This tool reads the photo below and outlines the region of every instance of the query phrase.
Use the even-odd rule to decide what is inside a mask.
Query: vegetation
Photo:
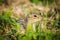
[[[55,0],[32,0],[30,1],[31,4],[39,5],[39,6],[42,5],[42,7],[46,7],[47,6],[47,8],[52,6],[52,5],[54,5],[52,9],[48,11],[47,13],[44,11],[42,12],[34,8],[34,10],[33,9],[31,10],[32,9],[26,8],[29,9],[29,10],[26,12],[26,10],[24,8],[22,8],[23,9],[23,12],[22,13],[24,12],[25,14],[27,14],[27,16],[23,15],[20,14],[17,20],[16,18],[12,17],[13,14],[13,11],[14,9],[11,7],[8,6],[9,7],[9,11],[4,11],[4,10],[2,12],[0,12],[0,40],[60,40],[60,12],[59,12],[59,9],[56,7],[57,5],[55,4]],[[30,20],[32,20],[32,22],[36,20],[34,20],[36,18],[38,19],[38,16],[40,17],[41,16],[42,19],[39,21],[32,23],[28,23],[25,19],[27,18],[28,22],[29,20],[28,19],[30,18],[30,14],[32,18]],[[22,19],[25,20],[27,22],[27,24],[24,30],[24,28],[22,28],[22,26],[21,26],[20,21]],[[2,5],[3,4],[2,1],[0,1],[0,5]],[[35,27],[35,31],[33,27],[33,24],[34,24],[34,27]],[[25,25],[26,23],[23,22]],[[22,5],[20,4],[23,7]],[[32,13],[34,13],[32,14]],[[35,15],[35,14],[37,14]],[[33,18],[33,20],[32,19]],[[47,10],[47,9],[46,10]],[[33,11],[32,10],[33,10]],[[24,11],[25,11],[25,12]],[[34,15],[33,15],[34,14]],[[33,15],[33,16],[32,16]],[[36,16],[37,15],[37,16]],[[23,18],[24,17],[24,18]],[[23,25],[23,24],[22,24]]]

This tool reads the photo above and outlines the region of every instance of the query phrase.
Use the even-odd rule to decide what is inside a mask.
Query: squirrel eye
[[[34,15],[34,17],[37,17],[37,15]]]

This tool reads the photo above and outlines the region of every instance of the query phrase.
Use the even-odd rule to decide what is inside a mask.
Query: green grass
[[[35,24],[36,31],[34,31],[34,29],[32,28],[34,26],[28,23],[26,27],[27,27],[27,31],[24,34],[20,34],[21,33],[21,30],[20,30],[21,27],[20,24],[17,21],[16,19],[11,17],[12,14],[12,8],[11,7],[9,12],[6,12],[4,11],[2,13],[0,13],[0,40],[60,40],[60,30],[56,31],[57,29],[60,29],[59,27],[60,27],[60,24],[59,23],[60,23],[60,15],[59,12],[57,14],[54,14],[53,12],[48,12],[48,14],[45,14],[41,16],[43,17],[43,20],[39,22],[38,22]],[[47,4],[49,5],[54,2],[51,0],[50,1],[46,1],[46,0],[44,1],[44,0],[40,0],[41,3],[41,5],[42,3],[45,5],[47,5]],[[33,0],[33,3],[38,3],[39,0]],[[51,27],[51,28],[47,28],[47,27]],[[54,14],[55,16],[52,16]],[[46,3],[46,4],[44,4],[44,3]],[[41,26],[43,24],[43,26]],[[44,27],[43,29],[42,27]],[[27,12],[27,13],[30,14]],[[43,3],[43,2],[45,2]],[[52,21],[52,20],[54,20]],[[47,26],[47,25],[49,25]],[[1,3],[0,3],[1,4]],[[30,12],[30,11],[29,11]],[[37,11],[38,12],[38,11]],[[51,18],[52,17],[52,18]],[[51,19],[50,18],[51,18]],[[49,19],[50,19],[50,20]],[[56,31],[56,32],[55,31]]]
[[[47,21],[48,16],[47,15],[43,15],[43,18],[46,18],[44,19],[45,21],[44,22],[37,22],[35,26],[36,27],[36,31],[33,31],[33,28],[32,28],[33,26],[31,24],[27,24],[27,30],[26,33],[22,35],[20,34],[20,26],[19,23],[17,23],[16,19],[13,18],[11,18],[11,14],[10,14],[11,12],[2,12],[2,14],[0,15],[0,30],[2,30],[2,31],[0,31],[0,34],[2,37],[0,39],[2,40],[2,39],[4,40],[3,38],[4,36],[7,36],[5,37],[6,40],[11,40],[14,39],[15,40],[16,39],[17,40],[18,39],[18,40],[59,40],[60,39],[60,31],[59,32],[55,32],[53,31],[54,28],[57,28],[58,25],[57,25],[59,20],[59,15],[56,15],[56,19],[55,20],[53,19],[54,21],[52,22],[52,24],[50,25],[50,27],[52,27],[52,29],[49,31],[49,29],[43,29],[41,28],[42,27],[41,24],[44,24],[43,26],[47,28],[47,26],[46,26],[48,22],[50,22],[51,23],[51,22],[50,22],[51,20],[49,20]],[[9,27],[11,31],[8,30],[8,33],[7,32],[4,33],[3,31],[4,31],[4,29],[5,27]],[[12,34],[14,37],[12,37]],[[6,39],[7,37],[8,39]],[[50,15],[51,16],[52,14]],[[7,35],[4,34],[7,34]],[[58,16],[58,17],[57,17]],[[48,25],[49,26],[49,25]],[[10,27],[11,27],[11,28]],[[45,30],[45,31],[44,31]],[[2,33],[3,33],[3,34]],[[2,35],[1,34],[2,34]],[[4,36],[3,36],[4,35]],[[10,37],[11,37],[11,38]]]

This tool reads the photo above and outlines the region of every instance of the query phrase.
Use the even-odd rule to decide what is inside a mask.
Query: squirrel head
[[[36,13],[32,12],[29,16],[28,19],[28,23],[34,23],[40,21],[41,21],[42,17],[42,16]]]

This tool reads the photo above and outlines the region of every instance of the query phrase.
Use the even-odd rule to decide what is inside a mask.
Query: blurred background
[[[60,0],[0,0],[0,40],[60,40]]]

